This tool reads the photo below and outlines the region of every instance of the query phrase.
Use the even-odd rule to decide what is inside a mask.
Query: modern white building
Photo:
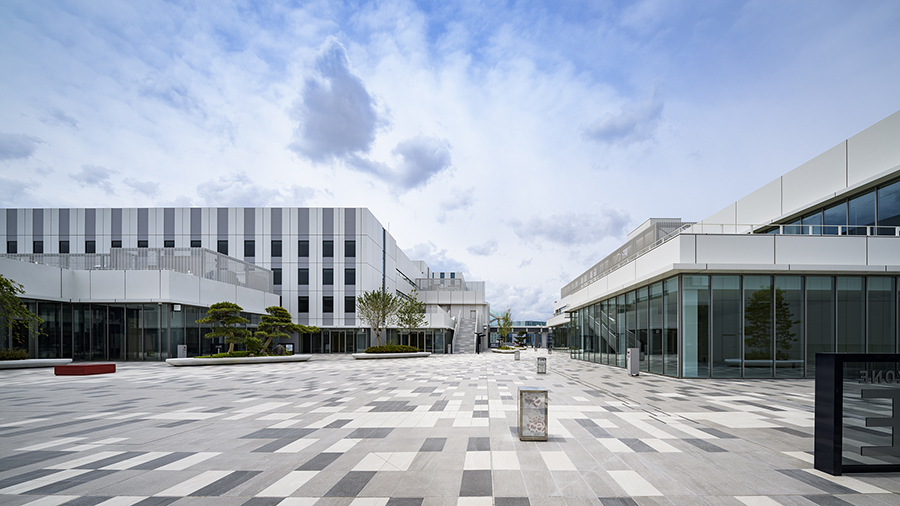
[[[650,219],[636,229],[623,246],[562,288],[554,313],[548,321],[559,336],[565,334],[576,358],[623,367],[627,348],[639,348],[641,370],[678,377],[742,377],[746,378],[813,377],[816,352],[894,353],[898,351],[900,250],[900,111],[843,142],[698,223],[686,223],[676,219]]]
[[[204,327],[195,323],[213,302],[230,301],[242,305],[253,327],[268,306],[281,305],[292,314],[296,323],[319,327],[321,332],[293,337],[293,350],[306,353],[349,353],[369,347],[372,337],[356,315],[356,296],[376,288],[407,297],[414,293],[427,304],[425,327],[401,339],[426,351],[445,352],[452,339],[484,319],[490,308],[484,299],[484,283],[463,283],[459,287],[440,288],[443,274],[433,273],[424,261],[411,261],[372,213],[366,208],[89,208],[85,209],[0,209],[0,236],[6,237],[5,254],[0,255],[0,273],[26,287],[25,301],[45,322],[42,336],[27,343],[23,332],[15,331],[0,338],[0,346],[26,348],[36,357],[68,357],[87,360],[162,360],[175,354],[176,345],[186,344],[189,356],[215,351],[218,343],[203,339]],[[388,329],[387,339],[400,340],[396,329]]]

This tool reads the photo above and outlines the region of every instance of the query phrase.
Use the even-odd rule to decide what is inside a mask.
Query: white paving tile
[[[62,471],[14,485],[5,488],[0,490],[0,494],[5,495],[22,494],[38,488],[72,478],[91,471],[90,470],[74,469],[67,469]]]
[[[316,475],[319,471],[292,471],[256,495],[260,497],[282,497],[289,496],[305,484]]]
[[[540,453],[542,458],[550,471],[576,471],[577,469],[568,457],[563,451],[541,451]]]
[[[176,461],[161,467],[157,470],[166,471],[180,471],[221,454],[218,452],[201,452]]]
[[[491,470],[491,452],[487,451],[469,451],[471,452],[466,452],[463,470]]]
[[[317,439],[307,438],[309,439],[299,439],[274,451],[276,453],[296,453],[306,448],[319,440]]]
[[[782,504],[767,496],[735,496],[735,498],[744,504],[748,506],[781,506]]]
[[[188,479],[176,485],[162,491],[153,496],[186,496],[230,474],[233,471],[221,470],[210,470]]]
[[[635,471],[631,470],[621,470],[617,471],[606,471],[627,494],[632,497],[651,496],[661,496],[662,494],[646,480]]]

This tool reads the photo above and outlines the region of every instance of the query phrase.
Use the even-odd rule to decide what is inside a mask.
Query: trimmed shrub
[[[19,349],[0,349],[0,360],[21,360],[28,359],[29,355],[27,350]]]
[[[412,346],[402,345],[389,344],[385,345],[369,347],[364,353],[415,353],[421,351],[417,348]]]

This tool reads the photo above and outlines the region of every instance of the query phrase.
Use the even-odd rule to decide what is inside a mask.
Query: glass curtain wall
[[[803,276],[775,276],[775,305],[774,309],[775,323],[775,376],[781,378],[799,378],[804,376],[804,330]]]
[[[869,277],[867,281],[868,296],[866,313],[868,321],[867,352],[872,353],[896,353],[896,300],[895,279],[888,277]]]
[[[806,356],[807,376],[811,377],[815,375],[815,354],[820,352],[827,353],[834,352],[835,332],[835,295],[834,278],[829,276],[807,276],[807,343]]]
[[[658,374],[663,374],[663,343],[664,321],[663,292],[663,283],[661,282],[650,286],[649,315],[650,332],[649,336],[650,337],[648,363],[649,371]]]
[[[768,378],[773,377],[773,317],[772,280],[771,276],[744,276],[744,377],[753,378]]]
[[[709,319],[710,315],[709,282],[709,276],[684,275],[682,279],[682,319],[683,341],[682,375],[686,378],[705,378],[710,376],[709,357]]]
[[[857,276],[838,276],[836,280],[837,292],[837,353],[863,353],[865,349],[865,305],[864,278]]]
[[[649,372],[649,292],[647,286],[637,289],[636,314],[637,321],[636,330],[636,347],[639,348],[640,370]]]
[[[741,377],[741,349],[742,333],[741,276],[712,276],[712,376],[721,378]]]
[[[678,328],[679,291],[678,286],[679,282],[679,278],[672,278],[664,282],[663,304],[665,309],[665,317],[664,322],[665,334],[664,367],[663,374],[670,376],[677,376],[679,369],[679,332]]]

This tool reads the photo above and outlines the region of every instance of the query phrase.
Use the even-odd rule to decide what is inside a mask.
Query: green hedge
[[[220,353],[212,355],[206,356],[199,356],[194,358],[233,358],[248,357],[251,353],[248,351],[238,351],[231,353]]]
[[[29,355],[27,350],[19,349],[0,349],[0,360],[21,360],[28,359]]]
[[[364,353],[415,353],[421,351],[417,348],[412,346],[402,345],[396,345],[391,344],[387,345],[375,346],[367,348]]]

